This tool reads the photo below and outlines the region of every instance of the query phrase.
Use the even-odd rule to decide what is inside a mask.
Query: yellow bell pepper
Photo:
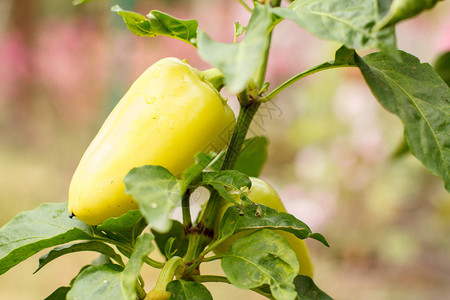
[[[251,177],[252,186],[247,193],[248,198],[254,202],[268,206],[280,212],[287,212],[277,192],[266,182],[258,178]],[[292,234],[281,230],[276,230],[274,231],[283,236],[287,241],[296,254],[300,265],[299,275],[305,275],[313,278],[314,269],[306,243],[303,240],[299,239]],[[240,232],[232,236],[216,247],[213,251],[217,254],[221,254],[226,252],[234,241],[243,236],[250,234],[253,231],[243,231],[245,232]],[[219,213],[219,217],[215,224],[215,233],[217,234],[220,224],[223,215],[228,208],[234,204],[229,202],[222,207]]]
[[[234,113],[217,91],[203,76],[201,72],[176,58],[165,58],[155,63],[138,78],[110,114],[84,154],[75,172],[69,188],[68,210],[79,219],[91,225],[101,224],[104,220],[121,215],[138,206],[131,196],[125,194],[123,179],[132,168],[147,165],[159,165],[165,167],[175,176],[179,176],[187,166],[193,163],[195,154],[199,152],[219,151],[226,146],[234,128],[235,120]]]

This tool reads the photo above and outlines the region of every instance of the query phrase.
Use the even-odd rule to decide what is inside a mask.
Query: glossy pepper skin
[[[131,196],[125,194],[124,178],[131,168],[147,165],[159,165],[165,167],[175,176],[179,176],[187,166],[193,163],[195,154],[199,152],[218,151],[225,147],[232,133],[235,122],[234,113],[214,87],[204,79],[200,72],[176,58],[166,58],[157,62],[145,71],[133,84],[107,118],[96,136],[84,154],[75,172],[69,188],[69,199],[68,210],[79,219],[90,225],[100,224],[108,218],[119,216],[138,206]]]
[[[287,212],[277,193],[268,183],[258,178],[251,177],[252,186],[247,193],[248,198],[252,200],[253,202],[265,205],[274,209],[280,212]],[[287,241],[296,254],[300,265],[299,275],[305,275],[313,278],[314,269],[306,243],[302,240],[287,232],[279,230],[274,231],[283,236]],[[227,251],[232,243],[240,237],[250,234],[252,231],[246,231],[244,232],[239,232],[223,242],[213,250],[217,254],[221,254]],[[217,233],[219,228],[222,217],[228,207],[232,206],[232,203],[228,203],[222,207],[219,214],[221,217],[215,222],[215,233]]]

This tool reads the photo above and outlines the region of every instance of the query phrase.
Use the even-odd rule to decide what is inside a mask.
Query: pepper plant
[[[196,20],[182,20],[163,12],[152,10],[147,16],[115,6],[111,10],[120,15],[131,32],[142,37],[168,36],[195,47],[200,57],[215,67],[200,74],[217,91],[225,88],[238,99],[240,108],[231,138],[223,150],[196,153],[195,161],[180,174],[173,174],[161,165],[135,166],[124,178],[123,187],[139,208],[108,218],[100,224],[90,225],[69,216],[66,203],[49,203],[18,215],[0,230],[0,275],[43,249],[55,247],[39,259],[37,271],[60,256],[81,251],[100,252],[101,258],[82,268],[74,279],[52,293],[47,299],[213,299],[203,282],[222,282],[253,291],[271,299],[332,299],[314,284],[311,274],[302,273],[302,254],[296,253],[283,236],[299,239],[312,238],[328,247],[327,241],[321,234],[312,232],[306,224],[285,212],[284,208],[251,195],[253,178],[258,176],[265,161],[267,142],[265,137],[246,138],[252,119],[262,104],[268,102],[297,81],[315,73],[336,68],[358,68],[378,101],[385,109],[399,117],[403,123],[406,147],[429,171],[442,179],[446,189],[450,191],[450,93],[447,66],[444,58],[436,70],[412,55],[396,48],[395,25],[437,5],[438,0],[299,0],[283,3],[279,0],[254,1],[251,5],[239,0],[252,15],[247,25],[235,24],[235,37],[243,35],[241,42],[224,43],[213,40],[199,28]],[[265,79],[273,28],[289,19],[319,38],[340,43],[333,59],[301,72],[273,89]],[[210,196],[198,216],[191,216],[190,197],[198,187],[207,187]],[[144,264],[161,270],[156,285],[148,289],[139,273]],[[200,273],[200,265],[219,259],[225,276]],[[171,220],[173,210],[181,204],[183,221]],[[165,256],[165,261],[157,261],[148,255],[157,248]],[[360,56],[357,50],[376,49],[368,55]],[[220,245],[231,241],[231,245],[219,252]],[[74,4],[81,4],[90,0],[79,0]]]

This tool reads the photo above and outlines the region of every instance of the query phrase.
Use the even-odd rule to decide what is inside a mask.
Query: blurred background
[[[394,155],[402,143],[402,126],[397,118],[381,108],[370,92],[357,69],[326,71],[309,77],[286,90],[274,101],[262,107],[251,129],[251,134],[266,134],[270,140],[268,161],[261,176],[276,188],[289,211],[308,224],[313,231],[323,233],[331,245],[329,249],[314,241],[308,241],[316,267],[315,282],[334,299],[450,299],[450,198],[441,180],[433,176],[411,155]],[[197,18],[200,28],[219,41],[233,42],[233,22],[248,23],[249,13],[236,1],[178,0],[134,0],[96,1],[74,7],[69,0],[1,0],[0,5],[0,193],[0,227],[20,212],[33,209],[43,202],[66,202],[69,182],[79,160],[108,113],[134,80],[155,61],[166,56],[176,56],[203,70],[210,67],[197,56],[195,49],[179,41],[164,37],[152,38],[137,37],[128,32],[120,17],[109,11],[114,4],[146,14],[154,8],[180,18]],[[275,30],[268,68],[268,80],[273,88],[291,76],[313,66],[332,59],[339,45],[317,39],[291,22],[285,20]],[[0,277],[0,299],[43,299],[59,286],[68,284],[82,266],[89,263],[97,255],[87,253],[66,255],[34,275],[41,252]],[[432,64],[441,53],[450,50],[450,1],[444,1],[432,10],[397,26],[398,47]],[[208,284],[215,299],[263,299],[259,295],[223,284]],[[155,284],[157,273],[145,265],[143,272],[147,290]],[[209,263],[202,272],[220,274],[219,264]],[[237,109],[237,100],[224,92],[232,108]]]

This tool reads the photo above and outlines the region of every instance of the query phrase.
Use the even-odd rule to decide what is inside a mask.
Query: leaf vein
[[[438,145],[438,149],[441,160],[441,161],[445,166],[448,171],[449,167],[445,162],[444,153],[443,155],[442,148],[443,148],[439,141],[435,132],[425,115],[414,100],[415,98],[411,95],[400,85],[392,78],[387,75],[380,70],[374,67],[372,67],[373,69],[377,71],[389,82],[391,82],[396,86],[407,96],[410,101],[414,106],[420,115],[427,125],[427,126],[431,132],[434,138],[434,142]]]

